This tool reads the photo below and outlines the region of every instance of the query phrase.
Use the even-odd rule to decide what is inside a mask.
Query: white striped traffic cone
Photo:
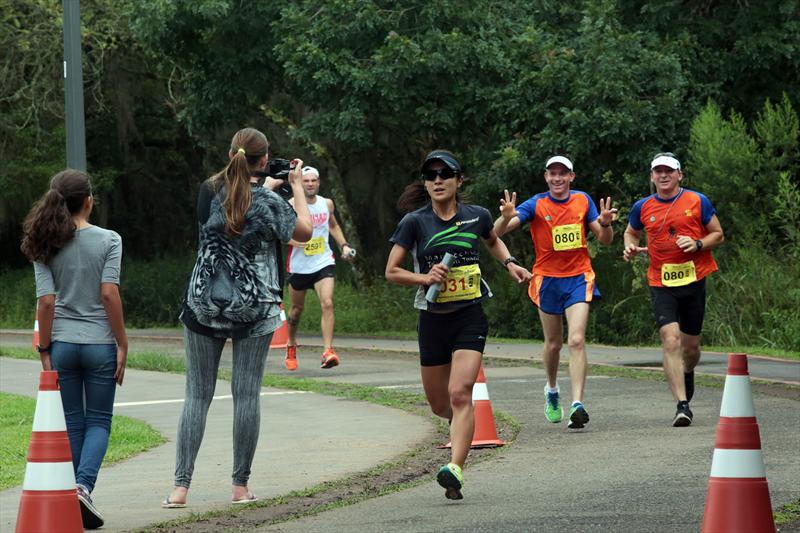
[[[16,525],[16,533],[41,532],[66,533],[81,533],[83,528],[69,441],[67,436],[65,418],[58,383],[57,371],[42,371],[33,423],[33,428]]]
[[[702,533],[745,533],[776,532],[762,454],[758,424],[756,420],[746,354],[729,354],[728,367],[720,412],[720,420],[717,431],[702,529]]]
[[[499,439],[494,421],[493,411],[491,405],[482,364],[481,364],[476,382],[473,387],[472,398],[474,409],[474,430],[470,448],[483,448],[503,446],[505,442]],[[448,443],[440,448],[450,448],[452,443]]]
[[[270,345],[271,350],[275,348],[280,349],[286,348],[288,343],[288,328],[285,311],[282,302],[280,305],[280,316],[282,323],[278,330],[275,331],[271,340]]]
[[[35,319],[33,334],[32,341],[32,348],[34,351],[38,351],[37,347],[39,344],[39,326],[38,319]]]

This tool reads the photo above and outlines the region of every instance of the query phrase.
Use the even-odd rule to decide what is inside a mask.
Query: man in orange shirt
[[[680,186],[683,176],[680,163],[673,153],[658,153],[651,163],[651,179],[657,193],[636,202],[632,208],[624,238],[624,260],[629,261],[638,254],[644,252],[649,254],[648,283],[650,287],[652,305],[662,342],[664,371],[673,396],[678,403],[673,425],[677,427],[691,425],[693,414],[689,407],[694,391],[694,369],[700,358],[700,340],[705,308],[705,277],[718,269],[710,250],[723,243],[724,235],[715,210],[706,196]],[[642,230],[647,232],[647,247],[639,247]]]
[[[585,335],[590,302],[600,297],[586,244],[587,230],[591,230],[602,244],[610,244],[613,239],[612,223],[616,209],[611,209],[611,198],[601,199],[599,212],[593,200],[585,192],[569,189],[576,176],[572,162],[564,156],[553,156],[546,162],[544,177],[549,190],[534,196],[516,208],[516,192],[511,195],[506,191],[500,207],[501,217],[496,220],[494,227],[498,237],[529,222],[536,259],[528,293],[531,300],[538,309],[544,335],[544,348],[543,359],[547,376],[545,391],[545,417],[552,423],[559,423],[563,416],[557,379],[558,366],[563,339],[562,316],[566,316],[568,328],[569,363],[573,403],[570,410],[568,427],[572,429],[582,428],[590,419],[582,402],[587,370]]]

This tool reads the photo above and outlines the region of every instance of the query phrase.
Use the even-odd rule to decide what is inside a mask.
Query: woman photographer
[[[480,303],[492,294],[483,278],[479,264],[479,238],[483,241],[492,256],[501,262],[515,280],[521,284],[530,280],[532,274],[520,266],[494,231],[492,217],[485,208],[462,202],[459,192],[465,181],[464,168],[450,151],[437,150],[428,154],[422,166],[422,179],[408,186],[398,201],[398,209],[407,213],[398,225],[390,240],[393,244],[386,266],[385,279],[398,284],[417,287],[414,307],[420,310],[418,329],[422,383],[428,402],[433,413],[450,421],[451,461],[439,470],[437,479],[448,499],[461,499],[463,482],[462,469],[469,451],[474,430],[472,390],[480,368],[489,326]],[[409,250],[414,254],[414,273],[403,267]],[[441,291],[434,297],[425,291],[441,283]],[[444,264],[445,256],[453,256],[451,265]]]
[[[195,462],[204,433],[207,414],[214,392],[221,354],[227,338],[232,338],[233,350],[231,391],[233,396],[233,446],[232,503],[250,502],[257,499],[248,489],[250,470],[259,435],[260,413],[260,391],[266,358],[273,333],[281,325],[280,310],[282,290],[276,257],[279,244],[293,238],[303,241],[311,236],[312,227],[301,184],[302,161],[296,160],[287,178],[298,201],[294,209],[274,192],[260,185],[260,177],[268,162],[268,143],[264,134],[252,127],[237,132],[232,139],[226,167],[203,183],[198,200],[199,247],[197,259],[190,278],[180,319],[183,323],[187,362],[185,402],[179,423],[176,455],[175,486],[172,492],[161,504],[166,508],[185,507]]]

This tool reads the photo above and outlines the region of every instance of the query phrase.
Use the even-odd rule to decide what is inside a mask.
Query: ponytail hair
[[[86,199],[92,195],[90,179],[86,173],[71,169],[67,169],[58,173],[52,177],[49,190],[34,204],[23,223],[23,237],[20,249],[29,260],[48,263],[66,243],[72,239],[77,228],[72,218],[82,210]]]
[[[253,128],[244,128],[235,134],[231,142],[230,152],[232,156],[227,166],[221,171],[210,178],[216,192],[224,187],[226,192],[222,204],[225,220],[226,233],[232,238],[241,235],[246,221],[246,214],[250,207],[252,198],[250,179],[258,169],[257,166],[261,158],[268,153],[268,141],[263,133]]]

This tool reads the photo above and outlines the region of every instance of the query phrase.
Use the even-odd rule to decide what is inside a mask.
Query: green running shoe
[[[576,402],[571,406],[568,428],[573,429],[579,429],[584,427],[589,421],[589,416],[585,408],[582,403]]]
[[[546,386],[544,391],[545,399],[545,405],[544,412],[548,421],[554,423],[558,423],[562,420],[563,414],[563,409],[560,403],[560,396],[558,392],[552,393],[549,392]]]
[[[447,499],[457,500],[464,499],[460,489],[463,487],[463,477],[461,467],[454,463],[449,463],[441,468],[440,469],[437,474],[437,480],[440,485],[441,486],[446,489],[445,495]]]

